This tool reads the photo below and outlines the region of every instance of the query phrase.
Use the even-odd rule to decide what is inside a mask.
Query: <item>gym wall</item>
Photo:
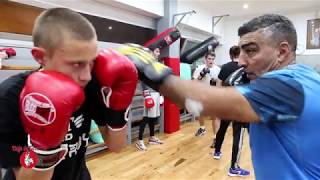
[[[107,42],[122,43],[132,43],[143,44],[155,36],[157,32],[155,30],[141,27],[116,21],[108,19],[90,15],[81,13],[83,15],[93,24],[96,29],[99,41]],[[35,19],[44,9],[14,2],[5,1],[7,2],[1,2],[0,7],[1,11],[0,16],[0,32],[14,33],[17,34],[31,35],[34,22]]]

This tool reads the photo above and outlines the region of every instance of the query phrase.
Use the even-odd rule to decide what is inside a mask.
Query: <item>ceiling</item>
[[[228,14],[232,17],[247,16],[268,13],[291,13],[300,10],[316,10],[320,11],[320,0],[274,0],[225,0],[192,0],[200,3],[196,3],[203,8],[207,9],[208,11],[212,11],[212,16],[219,16],[223,15]],[[248,8],[244,10],[243,6],[245,3],[248,4]],[[178,0],[186,3],[191,0]]]

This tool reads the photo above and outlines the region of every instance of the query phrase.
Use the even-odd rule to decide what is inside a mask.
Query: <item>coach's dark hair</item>
[[[295,51],[297,46],[297,37],[296,30],[294,26],[290,20],[284,16],[275,14],[267,14],[255,18],[248,22],[242,25],[238,30],[238,34],[240,37],[248,33],[258,31],[256,30],[264,29],[271,32],[271,37],[273,42],[279,43],[285,41],[287,41],[290,46],[292,51]]]

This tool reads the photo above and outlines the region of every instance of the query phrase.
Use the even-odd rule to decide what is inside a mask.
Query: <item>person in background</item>
[[[2,61],[11,57],[16,56],[16,50],[12,48],[0,48],[0,70],[2,67]]]
[[[243,135],[245,127],[247,127],[247,124],[235,121],[229,120],[221,120],[220,127],[215,137],[216,141],[213,147],[214,151],[212,154],[214,159],[220,160],[221,156],[221,148],[228,126],[232,121],[233,135],[233,141],[232,150],[231,165],[228,172],[228,176],[249,176],[250,172],[246,170],[239,167],[240,156],[243,142]],[[229,51],[231,61],[221,66],[221,70],[218,76],[217,87],[227,86],[231,86],[234,84],[230,84],[226,81],[230,75],[240,68],[242,68],[238,64],[238,60],[240,52],[240,48],[237,46],[232,46]],[[248,83],[250,81],[242,79],[243,80],[236,85]]]
[[[196,69],[193,74],[193,79],[199,81],[208,85],[215,86],[218,79],[218,76],[220,71],[220,67],[215,64],[214,60],[216,56],[214,52],[212,51],[208,51],[205,55],[205,64],[201,65],[199,65]],[[198,117],[200,128],[196,131],[195,136],[202,136],[206,133],[206,129],[204,123],[205,119],[210,118],[205,116],[201,116],[199,117]],[[218,130],[220,125],[220,120],[216,119],[215,117],[212,121],[212,127],[214,135],[216,134]],[[214,140],[213,143],[211,144],[214,144]]]
[[[141,151],[145,151],[148,149],[147,148],[144,143],[143,138],[144,131],[147,124],[149,125],[150,137],[148,141],[148,144],[155,145],[160,145],[164,143],[159,138],[155,136],[155,123],[157,123],[159,119],[160,115],[160,106],[163,102],[163,97],[157,92],[143,83],[141,81],[142,90],[143,90],[142,94],[144,98],[144,105],[143,118],[139,125],[139,135],[138,140],[136,143],[136,148]],[[149,48],[152,52],[154,57],[158,60],[159,60],[160,53],[160,49],[156,47],[156,48],[149,47],[151,48]]]

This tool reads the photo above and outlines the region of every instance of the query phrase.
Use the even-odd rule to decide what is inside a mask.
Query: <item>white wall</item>
[[[316,49],[311,50],[311,49],[306,50],[307,31],[307,20],[318,18],[320,18],[319,13],[316,11],[312,11],[314,12],[305,12],[294,14],[289,14],[288,17],[289,18],[292,20],[296,28],[298,36],[298,48],[301,49],[301,55],[307,55],[316,54],[320,54],[320,50],[314,50]]]
[[[160,17],[164,15],[164,7],[163,0],[113,0],[124,4],[126,4],[133,7],[141,9],[150,13],[158,15]]]
[[[178,13],[181,13],[190,11],[195,10],[196,12],[196,14],[188,15],[183,19],[182,23],[195,27],[204,31],[211,32],[212,32],[212,21],[210,12],[204,9],[197,5],[197,3],[193,1],[178,1],[177,9]]]
[[[223,45],[216,49],[216,63],[220,65],[225,63],[229,61],[230,60],[229,55],[229,48],[234,45],[237,45],[238,43],[238,39],[237,30],[239,26],[240,26],[250,18],[244,18],[233,20],[235,19],[229,19],[231,18],[227,17],[221,21],[224,31],[222,31],[221,36],[220,42]]]
[[[206,9],[199,5],[199,2],[189,1],[180,1],[182,0],[178,1],[177,9],[177,13],[179,13],[188,12],[193,10],[197,12],[195,14],[187,15],[186,16],[181,22],[182,23],[182,27],[181,32],[183,36],[194,36],[194,39],[197,40],[202,41],[212,35],[212,13],[211,11]],[[215,33],[219,38],[221,34],[222,24],[220,23],[219,22],[215,28]],[[181,17],[182,16],[177,16],[175,20],[176,23]]]
[[[216,60],[217,64],[223,64],[229,61],[229,48],[234,45],[237,45],[239,39],[237,33],[238,28],[244,23],[248,21],[254,17],[252,16],[250,17],[245,17],[241,18],[233,19],[226,17],[222,23],[223,25],[223,30],[221,34],[222,38],[221,40],[223,45],[222,47],[217,49],[217,56]],[[292,21],[296,28],[298,38],[298,42],[299,54],[302,55],[320,54],[320,50],[306,50],[307,23],[307,20],[312,19],[319,18],[319,13],[316,11],[312,11],[308,12],[299,12],[288,14],[282,14],[286,16]]]

